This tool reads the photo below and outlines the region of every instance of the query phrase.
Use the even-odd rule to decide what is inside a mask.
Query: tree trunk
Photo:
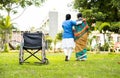
[[[5,30],[5,37],[4,50],[5,52],[9,52],[10,48],[9,50],[9,35],[8,30]]]

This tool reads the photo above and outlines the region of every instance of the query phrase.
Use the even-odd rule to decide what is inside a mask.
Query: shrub
[[[109,45],[110,44],[106,43],[101,47],[100,46],[100,50],[103,51],[108,51]]]

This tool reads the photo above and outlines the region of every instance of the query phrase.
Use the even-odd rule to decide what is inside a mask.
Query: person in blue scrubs
[[[73,26],[77,25],[77,22],[72,20],[71,19],[71,15],[70,14],[66,14],[66,19],[62,24],[63,31],[62,38],[62,47],[64,51],[65,57],[65,61],[69,61],[74,47],[75,47],[74,39]]]

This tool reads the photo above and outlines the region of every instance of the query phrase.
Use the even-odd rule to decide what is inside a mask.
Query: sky
[[[26,31],[24,30],[28,30],[32,27],[39,28],[42,21],[47,17],[48,17],[49,10],[50,11],[55,10],[59,12],[64,12],[65,13],[69,12],[70,8],[68,6],[69,4],[67,3],[70,3],[74,0],[47,0],[47,2],[46,2],[40,7],[31,6],[26,8],[27,9],[20,9],[19,8],[19,13],[17,15],[13,15],[13,18],[15,18],[20,14],[23,12],[23,10],[24,10],[24,12],[20,17],[12,21],[16,23],[16,25],[15,26],[21,30]]]

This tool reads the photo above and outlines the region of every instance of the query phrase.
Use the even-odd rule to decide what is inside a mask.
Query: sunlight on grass
[[[18,52],[11,52],[9,53],[0,53],[0,78],[120,78],[120,74],[119,76],[120,70],[120,64],[116,63],[119,61],[120,61],[120,54],[92,54],[88,53],[88,60],[83,62],[81,61],[75,61],[75,53],[73,53],[70,61],[66,62],[64,60],[64,54],[62,53],[47,53],[46,56],[49,60],[50,63],[48,65],[40,64],[36,64],[33,62],[40,61],[33,57],[32,57],[26,61],[28,61],[31,63],[24,63],[23,65],[19,65],[19,59],[18,61],[19,56]],[[41,57],[40,56],[39,52],[36,56],[37,56]],[[26,56],[29,54],[27,53],[24,55]]]

